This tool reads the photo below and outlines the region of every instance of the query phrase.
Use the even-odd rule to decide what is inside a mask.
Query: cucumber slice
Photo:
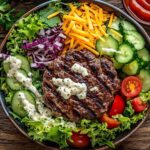
[[[145,44],[145,41],[141,34],[135,31],[126,31],[125,34],[125,40],[134,46],[136,50],[140,50],[144,48]]]
[[[22,63],[21,68],[21,69],[25,70],[28,74],[30,71],[30,65],[28,59],[26,57],[19,55],[14,56],[19,59],[19,61],[20,59]],[[3,66],[4,70],[7,74],[10,69],[10,64],[9,63],[5,63],[4,61]]]
[[[136,31],[136,29],[133,24],[132,25],[129,21],[123,20],[120,22],[121,27],[125,33],[125,31]]]
[[[109,37],[103,38],[103,40],[101,39],[97,40],[96,43],[96,48],[98,52],[99,50],[100,54],[104,55],[113,56],[114,54],[114,52],[105,51],[103,48],[111,48],[115,50],[118,50],[118,42],[111,36],[107,36]]]
[[[137,61],[138,60],[135,60],[130,63],[125,65],[124,65],[123,69],[121,70],[128,75],[134,75],[138,73],[139,69],[139,65]]]
[[[118,17],[116,20],[112,22],[111,28],[116,30],[120,30],[120,19]]]
[[[130,62],[133,58],[134,52],[132,48],[128,45],[126,44],[122,44],[119,48],[119,52],[121,53],[117,53],[115,56],[115,58],[118,63],[122,63],[122,64]]]
[[[22,88],[22,84],[18,82],[15,78],[7,77],[6,80],[7,85],[13,90],[20,90]],[[26,76],[27,76],[26,72],[23,70],[19,70],[19,72]]]
[[[112,36],[115,40],[117,40],[120,45],[123,41],[123,35],[119,32],[114,29],[110,29],[110,27],[107,31],[108,34]]]
[[[28,114],[27,113],[24,108],[20,98],[20,93],[24,93],[27,100],[31,103],[35,105],[35,101],[33,95],[28,91],[22,90],[24,91],[17,91],[14,95],[12,99],[12,104],[11,104],[13,112],[20,116],[20,117],[24,117]]]
[[[149,91],[150,89],[150,71],[148,70],[146,70],[142,69],[139,74],[138,77],[141,79],[142,83],[142,91],[145,92]]]
[[[22,62],[21,69],[25,70],[28,74],[30,71],[30,66],[29,62],[27,58],[21,55],[16,55],[15,57],[21,60]]]
[[[138,57],[142,59],[142,60],[146,62],[150,61],[150,55],[149,51],[145,48],[143,49],[138,51],[137,54],[138,52]]]
[[[116,70],[117,68],[117,70],[122,68],[123,66],[123,64],[119,63],[113,58],[112,59],[113,64],[115,68]]]
[[[7,64],[4,60],[3,65],[3,66],[5,73],[8,73],[9,69],[10,71],[10,66],[8,62]]]

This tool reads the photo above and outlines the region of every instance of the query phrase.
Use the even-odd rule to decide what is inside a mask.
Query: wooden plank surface
[[[39,150],[46,150],[46,149],[40,146],[29,140],[20,133],[12,124],[6,116],[3,111],[0,105],[0,150],[34,150],[32,149]],[[150,150],[150,114],[146,121],[142,126],[141,128],[137,130],[134,134],[122,143],[117,149],[120,150]],[[105,0],[116,6],[121,8],[122,9],[123,7],[121,1],[122,0]],[[24,7],[27,10],[33,7],[34,4],[26,6],[21,5],[20,7]],[[0,42],[1,42],[6,33],[4,32],[2,33],[0,33]],[[149,34],[150,36],[150,28],[145,28],[146,30]]]

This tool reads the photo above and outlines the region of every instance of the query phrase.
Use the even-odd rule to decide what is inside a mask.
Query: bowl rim
[[[143,27],[131,17],[126,13],[120,9],[113,5],[107,2],[105,2],[101,0],[88,0],[88,2],[90,2],[97,3],[97,4],[106,6],[113,10],[114,12],[116,11],[118,12],[128,20],[134,24],[141,32],[143,36],[144,36],[148,43],[148,47],[150,47],[150,38]],[[17,123],[14,118],[10,115],[7,109],[8,106],[6,104],[3,98],[2,99],[2,94],[0,91],[0,102],[2,107],[5,114],[10,120],[15,127],[24,135],[29,139],[35,143],[39,144],[40,145],[51,150],[57,150],[60,148],[49,146],[41,142],[36,141],[34,140],[30,137],[28,135]],[[33,8],[27,12],[19,19],[16,22],[11,28],[5,37],[0,46],[0,53],[1,53],[5,45],[10,34],[14,28],[16,23],[22,18],[26,17],[35,11],[37,11],[48,5],[48,4],[53,1],[48,1],[43,3]],[[146,114],[142,120],[137,123],[137,125],[132,129],[126,132],[128,132],[128,133],[119,139],[113,141],[115,142],[112,142],[116,145],[119,145],[121,143],[130,136],[143,124],[147,117],[150,111],[150,107],[149,107]],[[93,148],[93,150],[104,150],[108,149],[108,146],[104,146],[97,148]],[[87,0],[78,0],[84,2],[86,1],[87,3]],[[56,1],[58,0],[53,0]]]
[[[150,22],[145,21],[141,19],[132,12],[128,7],[126,3],[126,0],[122,0],[123,4],[124,7],[128,14],[132,16],[133,18],[134,19],[138,22],[149,27],[150,26]]]

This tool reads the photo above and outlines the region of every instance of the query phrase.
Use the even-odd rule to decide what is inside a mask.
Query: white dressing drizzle
[[[28,112],[28,116],[34,120],[36,121],[42,119],[46,119],[47,117],[51,117],[51,114],[50,114],[48,109],[46,108],[43,109],[42,114],[38,112],[37,111],[35,107],[35,105],[33,105],[33,104],[29,102],[24,93],[20,92],[19,94],[21,101],[23,104],[24,105],[24,109]]]
[[[88,70],[84,67],[80,65],[77,63],[75,63],[71,68],[71,70],[78,73],[82,75],[83,77],[88,76]]]
[[[27,77],[21,73],[19,71],[20,67],[21,69],[22,62],[20,60],[13,56],[9,56],[4,62],[5,63],[9,63],[10,65],[10,69],[7,74],[8,77],[12,77],[17,78],[15,79],[19,82],[29,90],[35,94],[36,98],[36,103],[38,110],[40,114],[44,114],[42,113],[46,110],[45,109],[43,102],[43,98],[42,96],[38,91],[35,86],[33,86],[32,82],[32,78],[28,77]],[[51,115],[50,109],[49,112]]]
[[[90,89],[90,91],[95,92],[97,92],[99,90],[97,86],[93,87]]]
[[[86,84],[84,83],[80,83],[72,81],[70,78],[63,78],[65,79],[57,78],[52,78],[52,81],[54,85],[58,87],[57,90],[61,95],[64,99],[69,99],[72,95],[76,96],[80,99],[84,99],[86,98],[87,88]]]

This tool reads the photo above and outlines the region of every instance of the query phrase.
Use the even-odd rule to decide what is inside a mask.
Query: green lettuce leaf
[[[111,141],[111,146],[114,147],[114,144],[113,146],[112,142],[116,137],[115,133],[111,130],[107,129],[107,125],[104,123],[100,123],[97,121],[94,122],[94,121],[84,119],[82,120],[80,125],[82,130],[81,129],[81,133],[85,133],[88,134],[88,135],[91,139],[91,143],[92,147],[106,145],[104,144],[109,144],[110,147],[110,143]]]
[[[137,114],[134,114],[130,119],[132,125],[136,124],[138,122],[143,119],[145,115],[145,111],[142,112]]]
[[[126,104],[126,106],[123,114],[128,117],[132,116],[134,113],[134,109],[132,108],[131,101],[129,99]]]
[[[150,91],[149,91],[145,93],[141,93],[140,96],[141,100],[142,98],[142,101],[146,102],[146,103],[150,101]]]
[[[60,17],[58,16],[56,16],[50,19],[47,19],[48,16],[53,13],[57,11],[58,10],[54,7],[48,7],[45,9],[40,11],[39,14],[41,20],[49,27],[53,27],[58,25],[61,21]]]
[[[120,127],[119,127],[113,130],[117,130],[115,131],[120,133],[126,130],[130,130],[131,129],[131,125],[130,118],[128,117],[126,117],[122,115],[117,115],[113,117],[115,118],[121,123]]]
[[[29,136],[31,136],[34,140],[43,141],[49,141],[57,143],[60,147],[61,148],[63,148],[68,147],[67,140],[71,138],[72,132],[73,129],[71,125],[69,129],[69,126],[67,122],[66,122],[61,118],[57,118],[52,120],[52,122],[48,122],[48,120],[33,121],[26,117],[27,118],[22,119],[22,121],[28,128],[28,132]]]
[[[23,42],[23,40],[27,40],[31,42],[35,37],[39,31],[45,27],[44,23],[42,22],[37,14],[31,14],[25,18],[23,18],[17,22],[16,26],[10,35],[6,46],[7,46],[7,48],[11,53],[16,54],[16,53],[19,54],[24,54],[24,52],[21,47]]]

